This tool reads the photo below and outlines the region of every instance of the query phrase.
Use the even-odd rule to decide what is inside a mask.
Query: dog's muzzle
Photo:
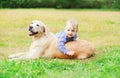
[[[38,33],[39,32],[35,32],[34,33],[33,28],[31,25],[29,28],[29,34],[28,32],[29,36],[32,36]]]

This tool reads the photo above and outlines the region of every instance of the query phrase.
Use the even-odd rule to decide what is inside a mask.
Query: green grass
[[[11,62],[7,60],[1,61],[0,61],[2,65],[0,65],[1,68],[0,73],[1,71],[0,76],[2,78],[26,78],[24,77],[33,78],[49,78],[47,77],[54,78],[107,78],[119,78],[120,76],[120,72],[119,68],[120,68],[119,62],[120,58],[118,55],[120,55],[118,51],[113,51],[115,52],[105,53],[104,55],[100,55],[95,61],[95,59],[91,60],[81,60],[83,61],[78,60],[56,59],[41,59],[25,61],[11,61]],[[119,57],[119,58],[115,58],[118,57]]]
[[[78,10],[80,9],[73,10],[75,9],[70,10],[64,9],[65,10],[59,9],[61,10],[53,9],[0,9],[0,78],[52,78],[119,78],[120,76],[120,21],[120,13],[119,11],[91,10]],[[28,32],[27,29],[29,24],[32,20],[37,19],[43,21],[49,28],[51,32],[56,33],[63,29],[65,25],[66,20],[71,19],[69,18],[73,18],[79,21],[79,31],[78,36],[80,39],[84,39],[90,41],[94,44],[96,49],[95,54],[94,56],[88,59],[84,60],[63,59],[50,59],[42,58],[35,60],[30,60],[26,61],[22,60],[18,61],[9,61],[5,58],[9,55],[13,53],[28,51],[30,45],[32,41],[32,38],[28,36]]]

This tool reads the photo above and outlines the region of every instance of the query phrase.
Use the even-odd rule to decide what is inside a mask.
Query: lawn
[[[0,9],[0,78],[52,78],[119,78],[120,76],[120,11],[112,11],[106,10],[108,11],[96,10],[82,10],[76,9],[78,10],[72,9],[68,9],[70,10],[64,9],[13,9]],[[31,21],[36,19],[41,21],[45,23],[49,28],[51,32],[56,33],[63,29],[65,25],[66,20],[71,19],[69,18],[73,18],[76,19],[79,23],[79,29],[78,38],[90,41],[94,44],[96,49],[95,54],[94,56],[88,59],[84,60],[63,59],[49,59],[41,58],[36,60],[32,60],[24,61],[23,60],[17,61],[10,61],[6,59],[8,55],[13,54],[11,53],[25,52],[29,50],[29,47],[32,41],[32,38],[28,36],[28,26]]]

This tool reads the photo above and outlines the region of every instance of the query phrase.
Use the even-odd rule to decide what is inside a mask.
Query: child
[[[78,22],[75,20],[71,19],[67,21],[66,24],[65,29],[60,32],[56,35],[58,38],[58,48],[62,53],[67,55],[72,56],[74,55],[74,51],[68,51],[65,47],[65,43],[67,43],[67,42],[76,40],[77,36],[78,28]]]

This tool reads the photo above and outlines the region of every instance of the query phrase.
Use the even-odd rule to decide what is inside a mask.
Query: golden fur
[[[19,59],[35,59],[40,57],[55,58],[60,58],[64,59],[68,58],[79,59],[84,59],[89,57],[93,55],[95,50],[93,45],[92,43],[85,40],[81,40],[77,39],[76,41],[72,41],[65,44],[65,47],[69,50],[75,51],[75,52],[74,56],[69,56],[62,53],[58,50],[57,45],[57,38],[54,34],[49,31],[45,24],[37,20],[36,20],[32,21],[32,22],[29,27],[29,33],[30,31],[29,35],[32,36],[33,36],[33,41],[31,45],[28,53],[23,52],[25,53],[23,53],[13,54],[9,56],[9,59],[14,59],[12,60]]]

